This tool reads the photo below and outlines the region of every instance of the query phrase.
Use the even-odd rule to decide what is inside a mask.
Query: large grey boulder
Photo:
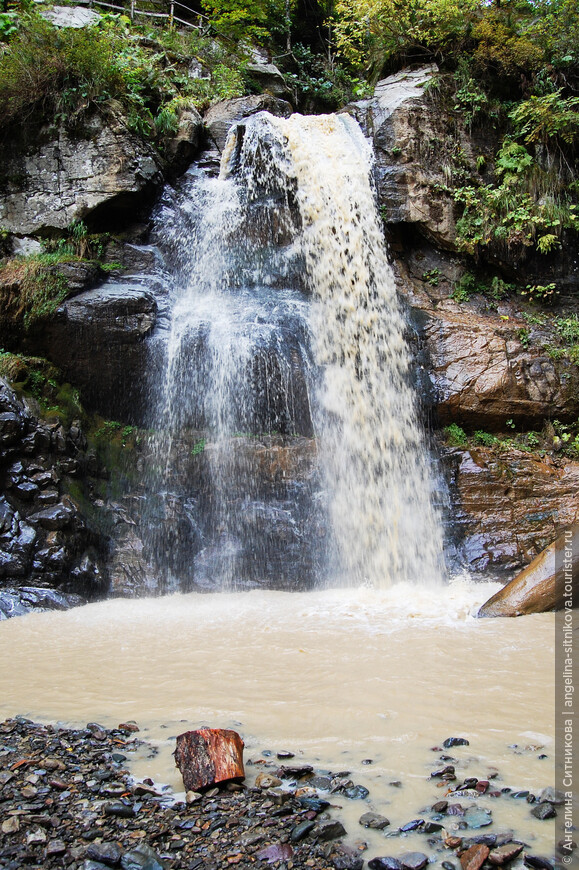
[[[289,102],[267,94],[259,94],[222,101],[210,108],[204,117],[204,123],[210,137],[221,152],[224,148],[230,128],[236,123],[244,118],[262,111],[267,111],[276,116],[287,118],[293,113],[293,108]]]
[[[426,236],[442,247],[453,248],[455,235],[454,203],[451,197],[442,191],[448,184],[447,172],[452,168],[452,155],[460,146],[463,159],[474,163],[471,144],[467,136],[453,125],[449,132],[448,112],[443,110],[428,94],[428,89],[439,72],[434,64],[415,70],[404,70],[379,82],[372,98],[352,103],[344,109],[356,118],[367,136],[373,140],[376,157],[376,170],[379,200],[387,223],[409,223],[417,225]]]
[[[280,70],[274,64],[261,62],[253,62],[246,65],[246,72],[259,86],[264,92],[270,94],[275,97],[286,99],[292,95]]]
[[[76,220],[84,219],[97,209],[112,208],[130,213],[139,202],[154,190],[161,180],[160,162],[154,148],[130,132],[119,118],[109,117],[106,122],[96,114],[85,121],[82,138],[60,128],[52,138],[39,137],[27,148],[4,149],[0,178],[2,183],[0,199],[0,225],[10,232],[20,235],[30,235],[65,228]]]

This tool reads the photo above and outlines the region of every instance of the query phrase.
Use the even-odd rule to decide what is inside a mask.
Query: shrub
[[[86,28],[56,28],[39,16],[31,14],[23,18],[23,25],[0,58],[0,108],[6,125],[36,115],[44,118],[58,117],[71,123],[90,106],[115,98],[128,106],[142,103],[142,92],[150,82],[151,70],[142,51],[116,31],[117,24],[111,22]]]

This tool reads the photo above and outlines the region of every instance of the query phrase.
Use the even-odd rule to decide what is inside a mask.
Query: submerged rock
[[[478,617],[517,616],[560,609],[564,606],[565,578],[563,555],[566,540],[569,533],[573,541],[569,562],[572,579],[570,585],[573,591],[579,582],[579,523],[561,535],[509,583],[482,605],[478,612]]]

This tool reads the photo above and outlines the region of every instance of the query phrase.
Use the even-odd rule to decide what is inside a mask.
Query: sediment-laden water
[[[492,590],[486,585],[455,584],[433,593],[403,584],[383,592],[366,589],[291,593],[188,594],[154,599],[108,601],[63,613],[30,615],[4,623],[0,632],[0,658],[12,665],[0,671],[0,717],[17,714],[81,725],[94,720],[113,725],[133,718],[161,750],[157,759],[144,759],[134,772],[183,788],[171,756],[175,734],[202,725],[236,728],[246,740],[245,758],[260,759],[264,750],[286,749],[320,769],[351,771],[352,779],[370,789],[367,801],[338,800],[351,839],[370,837],[372,854],[396,854],[412,844],[424,847],[424,837],[390,842],[385,853],[381,834],[361,829],[357,820],[368,808],[385,814],[394,828],[413,819],[445,793],[428,775],[441,766],[440,753],[431,750],[449,736],[467,737],[471,744],[447,751],[458,760],[456,776],[486,778],[495,766],[499,774],[492,787],[535,791],[553,784],[553,614],[545,614],[509,620],[476,620],[469,614]],[[475,801],[493,811],[493,826],[484,831],[515,830],[538,853],[549,854],[553,847],[553,824],[532,819],[527,802],[506,796]],[[261,767],[247,766],[249,782]],[[474,799],[455,799],[468,806]]]

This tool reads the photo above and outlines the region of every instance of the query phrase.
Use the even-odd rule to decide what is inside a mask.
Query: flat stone
[[[405,824],[399,828],[400,832],[405,833],[416,830],[424,824],[424,819],[415,819]]]
[[[509,843],[498,847],[492,850],[489,855],[488,858],[489,863],[496,866],[502,866],[517,857],[524,848],[523,844]]]
[[[541,802],[535,807],[531,810],[531,815],[540,820],[547,820],[553,818],[557,815],[556,811],[552,804],[548,802]]]
[[[489,847],[482,844],[475,844],[465,851],[460,857],[460,859],[462,870],[480,870],[490,852]]]
[[[534,870],[553,870],[553,863],[547,859],[541,856],[537,856],[526,853],[524,856],[524,865],[530,867]]]
[[[121,859],[121,864],[122,870],[165,870],[165,864],[154,850],[146,844],[142,843],[134,849],[124,854]]]
[[[492,816],[488,810],[482,809],[475,807],[469,807],[464,814],[464,819],[470,828],[477,829],[492,824]]]
[[[104,810],[105,815],[123,818],[133,818],[135,815],[135,811],[133,807],[119,802],[105,803]]]
[[[347,797],[352,800],[362,800],[366,798],[369,794],[369,790],[363,786],[359,785],[354,785],[354,786],[344,789],[343,794]]]
[[[92,843],[88,846],[86,851],[87,857],[107,865],[113,867],[119,863],[122,856],[123,850],[115,843],[103,842],[105,843]]]
[[[316,826],[314,833],[318,841],[323,842],[341,837],[346,836],[347,832],[342,823],[337,820],[325,820],[319,822]]]
[[[373,858],[368,864],[369,870],[403,870],[402,865],[399,860],[393,857],[386,856]]]
[[[457,746],[465,745],[469,745],[469,741],[465,738],[457,737],[449,737],[443,743],[444,748],[451,748]]]
[[[47,856],[59,856],[65,854],[67,850],[66,844],[62,840],[57,839],[48,841],[46,852]]]
[[[410,852],[402,855],[399,860],[405,870],[422,870],[428,863],[428,858],[425,854],[418,852]]]
[[[366,828],[381,830],[388,826],[391,822],[385,816],[372,812],[367,812],[362,815],[359,820],[359,824]]]
[[[290,835],[290,839],[292,843],[297,843],[305,837],[312,831],[315,826],[315,822],[311,821],[303,821],[297,825],[293,828]]]

